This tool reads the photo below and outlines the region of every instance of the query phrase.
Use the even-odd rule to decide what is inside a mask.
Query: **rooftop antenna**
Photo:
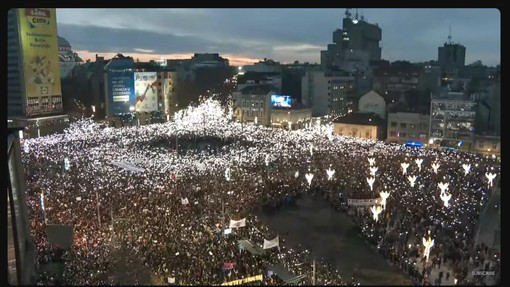
[[[355,19],[358,20],[358,8],[356,8],[356,10]]]
[[[350,18],[351,14],[349,10],[351,8],[346,8],[345,14],[346,18]]]
[[[451,29],[451,23],[449,26],[448,44],[452,44],[452,40]]]
[[[363,11],[361,11],[361,19],[360,17],[361,21],[364,21],[364,18]]]

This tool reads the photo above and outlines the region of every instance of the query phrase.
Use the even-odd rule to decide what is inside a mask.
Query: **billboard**
[[[271,103],[273,107],[286,107],[290,108],[292,104],[292,99],[290,96],[284,95],[271,95]]]
[[[35,115],[63,111],[62,103],[58,48],[57,30],[56,21],[56,10],[53,8],[23,8],[18,10],[18,18],[20,37],[21,52],[23,64],[25,94],[26,98],[26,111],[28,115]]]
[[[116,69],[108,71],[108,79],[109,91],[110,105],[109,109],[111,114],[127,113],[134,111],[134,82],[133,71],[130,69],[120,70],[122,69]],[[133,106],[133,110],[129,109]]]
[[[158,89],[157,72],[134,72],[135,98],[135,110],[139,112],[150,112],[158,110]]]

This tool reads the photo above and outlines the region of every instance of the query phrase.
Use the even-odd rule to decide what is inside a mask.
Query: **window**
[[[390,133],[390,137],[397,137],[396,132],[395,131],[391,131]]]
[[[392,120],[391,125],[391,127],[397,127],[397,122],[393,122]]]
[[[422,132],[419,136],[420,139],[426,139],[427,135],[423,133]]]
[[[405,123],[400,123],[400,127],[402,128],[406,128],[407,126],[407,124]]]
[[[497,148],[497,144],[493,144],[492,147],[492,149],[496,150]]]

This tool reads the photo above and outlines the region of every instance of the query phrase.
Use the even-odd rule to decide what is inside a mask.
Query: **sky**
[[[80,57],[94,61],[96,53],[107,58],[119,53],[144,61],[148,60],[189,58],[195,53],[217,53],[229,59],[231,65],[251,64],[265,58],[285,63],[297,61],[301,62],[320,63],[320,51],[326,49],[328,43],[332,43],[332,32],[336,29],[341,29],[345,8],[327,8],[307,9],[301,8],[271,9],[158,9],[123,8],[119,9],[57,9],[58,34],[70,42],[72,48]],[[380,9],[359,9],[358,13],[369,23],[377,23],[382,30],[382,58],[390,61],[403,60],[414,62],[436,60],[438,48],[446,42],[451,27],[453,41],[466,46],[466,65],[480,59],[485,65],[494,66],[500,64],[501,17],[498,9],[455,8],[451,9],[425,9],[421,8],[407,9],[384,8]],[[356,13],[356,9],[351,9],[352,16]]]

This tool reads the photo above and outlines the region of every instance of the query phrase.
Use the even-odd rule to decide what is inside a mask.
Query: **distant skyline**
[[[118,52],[142,61],[176,58],[189,58],[195,53],[217,53],[230,60],[231,65],[245,65],[267,58],[286,63],[294,61],[320,63],[320,51],[326,49],[327,44],[332,43],[332,31],[341,28],[346,8],[299,9],[157,9],[124,8],[120,9],[57,9],[58,34],[69,41],[74,51],[85,60],[95,61],[95,53],[109,58]],[[438,47],[443,45],[447,40],[450,24],[452,28],[452,40],[466,46],[466,65],[480,59],[485,65],[494,66],[500,64],[501,18],[499,10],[466,8],[444,9],[407,9],[386,8],[382,9],[358,9],[368,23],[377,23],[382,30],[382,58],[389,61],[404,60],[415,62],[437,60]],[[354,18],[357,9],[350,10]]]

